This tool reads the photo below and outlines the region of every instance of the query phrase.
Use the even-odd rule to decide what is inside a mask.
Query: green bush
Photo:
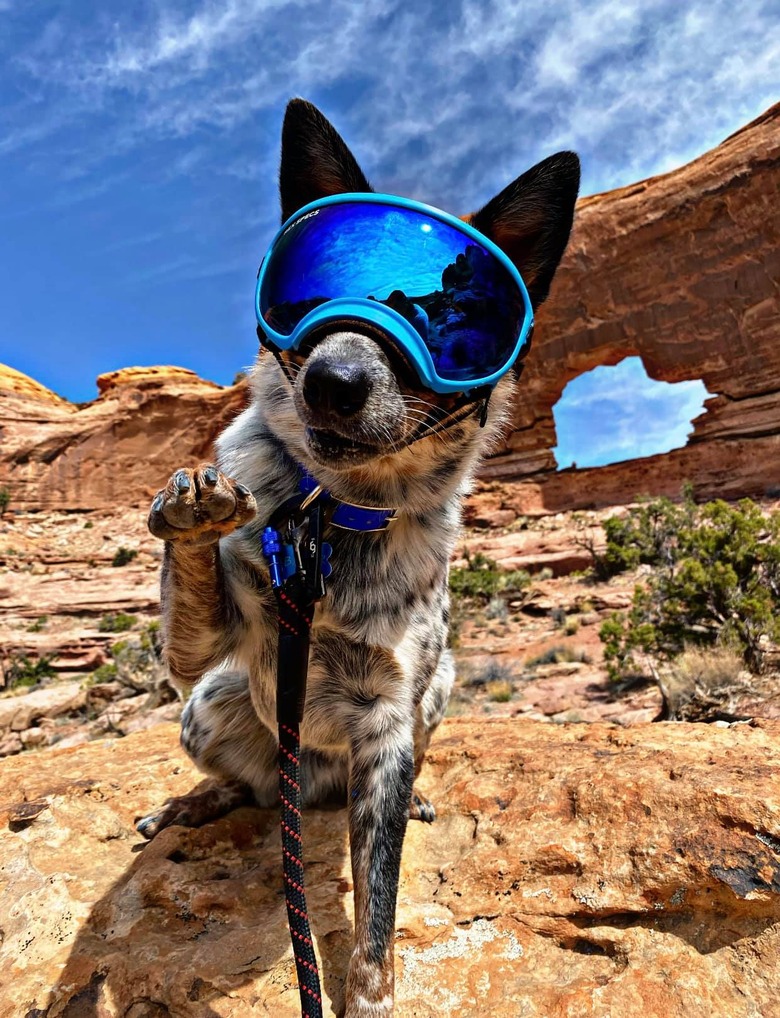
[[[719,499],[697,507],[689,497],[679,506],[663,499],[635,509],[622,519],[621,531],[608,531],[607,558],[611,544],[635,564],[644,561],[654,567],[646,583],[636,586],[629,612],[613,614],[600,628],[607,666],[612,678],[621,678],[642,671],[638,655],[645,655],[650,662],[671,659],[683,652],[684,646],[729,645],[738,650],[747,666],[754,671],[761,671],[766,641],[780,640],[780,512],[766,516],[756,504],[746,499],[733,506]]]
[[[6,688],[16,688],[36,685],[44,679],[54,676],[55,672],[51,665],[51,658],[44,656],[33,659],[24,654],[11,654],[5,663],[3,669]]]
[[[130,629],[135,625],[136,620],[134,616],[129,614],[120,612],[116,614],[108,614],[103,616],[97,625],[100,632],[109,632],[116,633],[125,632]]]
[[[40,616],[26,628],[28,632],[39,632],[44,630],[48,624],[49,618],[48,614]]]
[[[11,491],[6,487],[0,488],[0,514],[4,513],[7,509],[10,503],[11,497]]]
[[[512,571],[500,570],[497,563],[479,552],[472,555],[466,552],[467,566],[451,569],[449,582],[451,594],[456,598],[478,599],[486,603],[500,595],[508,596],[524,591],[530,584],[530,575],[524,571]]]
[[[682,504],[677,504],[666,498],[661,498],[633,508],[626,514],[609,518],[602,524],[607,540],[606,548],[602,553],[590,548],[593,559],[593,569],[596,579],[604,581],[624,571],[634,569],[643,564],[654,565],[668,564],[674,554],[679,534],[695,524],[697,507],[686,490]]]
[[[89,685],[111,682],[117,678],[118,668],[116,664],[112,662],[108,662],[97,667],[89,676]]]
[[[138,551],[134,549],[129,549],[121,546],[116,552],[112,560],[111,565],[114,567],[122,567],[129,563],[138,555]]]

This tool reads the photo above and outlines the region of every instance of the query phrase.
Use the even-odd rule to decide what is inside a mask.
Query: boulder
[[[412,1018],[638,1016],[645,1018],[754,1018],[776,1014],[780,992],[780,799],[775,778],[780,764],[780,722],[724,727],[672,723],[619,728],[609,724],[545,725],[529,721],[465,717],[446,721],[434,740],[422,785],[438,806],[435,825],[410,824],[404,855],[396,933],[397,1015]],[[241,810],[195,831],[173,826],[146,845],[134,831],[132,818],[193,787],[200,779],[178,747],[176,726],[163,725],[116,741],[22,755],[0,763],[0,835],[5,881],[0,890],[4,937],[0,950],[1,1013],[22,1018],[257,1018],[293,1018],[299,1014],[280,875],[280,845],[275,811]],[[303,818],[308,895],[328,1017],[338,1013],[351,941],[352,891],[344,810],[311,810]]]

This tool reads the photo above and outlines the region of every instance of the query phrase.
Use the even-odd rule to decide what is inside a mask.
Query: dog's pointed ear
[[[547,297],[552,280],[569,238],[580,179],[580,162],[574,152],[561,152],[542,161],[518,178],[471,217],[471,223],[504,250],[518,268],[528,289],[532,304],[536,308]]]
[[[346,144],[330,123],[316,107],[307,101],[298,98],[290,101],[286,110],[282,132],[282,149],[279,182],[283,222],[306,204],[327,196],[349,192],[371,192],[371,187]]]

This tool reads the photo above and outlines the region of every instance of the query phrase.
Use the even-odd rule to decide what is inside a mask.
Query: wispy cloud
[[[735,19],[733,5],[723,0],[607,0],[516,3],[508,0],[446,8],[431,2],[408,8],[392,0],[375,0],[359,5],[343,0],[209,0],[196,6],[164,0],[151,20],[140,20],[131,13],[107,23],[97,13],[86,28],[66,24],[59,14],[16,59],[16,66],[40,87],[58,89],[47,124],[17,126],[6,145],[32,144],[72,117],[73,111],[117,114],[105,140],[126,150],[203,131],[231,134],[255,124],[261,112],[277,122],[282,102],[294,91],[332,99],[324,105],[342,109],[357,146],[377,168],[416,190],[452,191],[455,201],[480,200],[478,183],[489,177],[492,188],[526,167],[522,164],[562,145],[584,149],[587,186],[597,189],[653,173],[698,153],[772,100],[780,54],[778,17],[767,2],[749,5]],[[51,40],[67,33],[69,47],[53,47]]]

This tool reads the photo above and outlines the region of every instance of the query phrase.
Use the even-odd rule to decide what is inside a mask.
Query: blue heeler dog
[[[448,644],[448,565],[459,531],[462,503],[478,465],[509,419],[516,376],[507,371],[491,393],[489,412],[452,415],[449,425],[417,441],[421,422],[442,420],[458,398],[425,389],[372,329],[341,325],[328,328],[306,349],[275,356],[263,348],[251,374],[252,402],[218,439],[216,463],[178,469],[154,499],[149,518],[150,531],[165,542],[161,595],[165,650],[172,679],[192,691],[182,717],[182,745],[199,768],[221,780],[212,792],[177,798],[138,825],[149,839],[168,824],[198,825],[248,799],[266,808],[277,803],[277,752],[275,698],[277,622],[260,536],[273,510],[298,490],[300,464],[337,498],[355,504],[398,508],[393,526],[375,534],[329,529],[334,568],[325,599],[318,605],[312,629],[308,696],[301,730],[303,802],[310,805],[339,796],[348,803],[355,906],[355,942],[346,983],[346,1018],[376,1018],[393,1014],[393,943],[400,858],[408,818],[432,822],[435,809],[412,787],[432,735],[445,713],[455,673]],[[579,182],[579,162],[575,154],[563,151],[534,166],[466,220],[499,246],[520,270],[534,308],[544,301],[569,237]],[[280,185],[283,222],[309,202],[337,194],[372,190],[342,138],[315,107],[299,99],[288,105],[283,129]]]

